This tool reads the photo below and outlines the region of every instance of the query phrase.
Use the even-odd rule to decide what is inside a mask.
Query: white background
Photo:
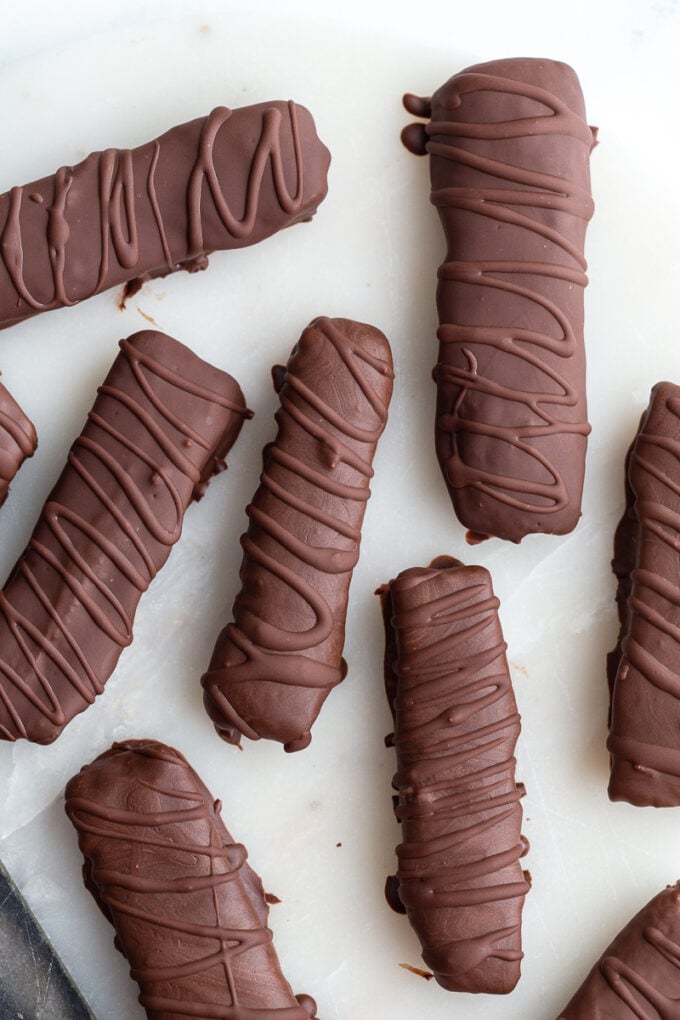
[[[112,933],[80,883],[77,843],[61,807],[65,780],[116,738],[150,736],[164,739],[184,752],[224,804],[224,820],[280,903],[270,917],[285,972],[296,991],[315,995],[322,1020],[480,1020],[551,1020],[612,936],[645,901],[680,875],[680,817],[676,811],[641,810],[607,801],[605,654],[616,638],[610,540],[623,503],[623,457],[654,381],[680,378],[678,323],[680,126],[677,107],[680,6],[675,2],[443,2],[379,5],[346,0],[332,12],[319,2],[241,5],[118,0],[114,11],[92,3],[31,2],[4,6],[0,40],[0,190],[35,179],[100,147],[137,144],[212,107],[291,97],[309,106],[333,155],[329,196],[314,220],[240,253],[215,255],[207,273],[151,283],[120,313],[115,292],[13,328],[0,336],[0,364],[5,382],[37,424],[41,450],[23,469],[0,516],[0,568],[5,575],[21,550],[122,337],[148,324],[140,312],[239,379],[255,414],[232,453],[229,470],[187,516],[184,536],[137,612],[136,638],[101,698],[50,747],[0,746],[0,852],[101,1020],[136,1020],[143,1016],[125,962],[112,948]],[[535,537],[516,547],[495,540],[470,550],[449,505],[433,452],[434,280],[444,241],[428,196],[428,165],[400,148],[403,91],[427,94],[468,63],[508,56],[554,57],[575,65],[601,142],[591,159],[596,212],[587,240],[591,284],[586,294],[591,439],[581,524],[566,538]],[[523,725],[518,751],[533,887],[525,907],[523,978],[510,998],[456,996],[398,967],[420,963],[417,941],[404,918],[391,914],[382,897],[399,833],[390,811],[393,753],[382,746],[389,724],[381,677],[382,636],[375,587],[400,571],[444,552],[485,564],[493,572]],[[275,401],[268,368],[284,361],[305,323],[318,314],[343,315],[379,325],[392,340],[398,376],[390,421],[379,451],[348,623],[348,677],[327,702],[307,751],[286,757],[278,745],[246,743],[243,754],[219,741],[202,709],[198,680],[236,592],[244,506],[256,487],[261,447],[272,435]]]

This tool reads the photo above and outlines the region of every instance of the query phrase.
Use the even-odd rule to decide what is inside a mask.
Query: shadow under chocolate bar
[[[347,670],[342,655],[350,580],[356,565],[376,446],[385,426],[393,382],[392,357],[386,337],[376,328],[349,320],[322,318],[313,321],[304,331],[285,368],[277,367],[273,374],[281,402],[276,440],[264,448],[261,483],[247,512],[251,523],[242,540],[244,555],[240,573],[242,587],[233,607],[234,620],[219,635],[207,673],[202,678],[205,706],[221,737],[236,744],[242,734],[251,739],[263,737],[283,742],[286,751],[297,751],[309,745],[312,726],[330,690],[342,680]]]
[[[308,995],[294,995],[280,968],[268,924],[268,910],[261,881],[248,864],[245,846],[234,843],[220,818],[221,807],[180,753],[155,741],[138,740],[117,744],[86,766],[66,786],[66,812],[76,829],[84,859],[84,882],[116,932],[115,945],[129,961],[131,975],[140,985],[139,1000],[149,1016],[161,1020],[167,1017],[228,1017],[258,1020],[309,1020],[316,1016],[316,1002]]]
[[[680,884],[668,887],[651,900],[626,926],[606,949],[568,1005],[559,1015],[558,1020],[597,1020],[601,1018],[615,1018],[619,1020],[639,1020],[643,1018],[671,1018],[677,1016],[680,999]]]
[[[33,424],[4,386],[0,383],[0,507],[8,496],[10,484],[25,459],[32,456],[37,448],[37,436]]]
[[[621,629],[616,647],[608,657],[607,666],[611,695],[610,732],[607,744],[611,757],[610,798],[638,805],[662,807],[680,805],[680,563],[680,387],[665,381],[653,387],[650,401],[626,460],[626,508],[615,535],[613,568],[618,580],[617,602]]]
[[[427,568],[410,568],[380,589],[386,634],[385,683],[396,730],[385,741],[396,748],[398,768],[393,781],[395,813],[402,825],[403,841],[397,848],[398,870],[386,883],[386,896],[393,909],[406,914],[421,943],[425,962],[446,990],[506,994],[514,988],[520,976],[522,907],[531,882],[519,863],[529,847],[521,833],[523,785],[516,784],[514,749],[521,728],[506,659],[504,642],[489,573],[480,566],[464,566],[450,557],[439,557]]]
[[[239,386],[231,376],[207,364],[176,340],[157,332],[143,331],[120,343],[121,350],[100,390],[81,434],[71,448],[66,465],[46,503],[26,549],[0,595],[0,739],[51,743],[75,715],[85,709],[101,693],[123,650],[131,642],[134,616],[139,599],[168,557],[173,544],[179,539],[185,511],[192,501],[201,497],[212,475],[226,467],[224,460],[248,415]]]
[[[42,311],[73,304],[116,285],[186,269],[192,271],[206,267],[208,253],[251,245],[298,221],[311,219],[327,192],[328,151],[318,138],[312,117],[306,109],[292,102],[275,101],[232,110],[220,106],[207,116],[173,128],[155,140],[134,149],[110,149],[90,154],[84,161],[0,196],[0,329]]]
[[[586,123],[583,97],[573,69],[554,61],[529,58],[499,60],[473,66],[452,77],[429,99],[406,95],[406,110],[431,122],[407,126],[401,137],[411,152],[430,155],[431,201],[437,208],[447,241],[446,259],[438,271],[439,359],[434,374],[437,385],[436,451],[458,519],[470,529],[472,542],[494,535],[517,542],[534,531],[560,535],[571,531],[579,520],[587,434],[583,324],[583,290],[587,282],[583,253],[585,230],[594,209],[590,193],[589,158],[595,135]]]

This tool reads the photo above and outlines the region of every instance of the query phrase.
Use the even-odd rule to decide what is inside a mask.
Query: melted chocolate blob
[[[309,1020],[316,1016],[316,1003],[307,995],[294,996],[280,968],[267,923],[268,909],[261,879],[248,867],[246,848],[234,842],[219,817],[220,806],[179,752],[153,740],[118,743],[81,770],[66,787],[66,811],[76,830],[84,859],[84,882],[116,932],[115,945],[129,961],[131,977],[141,986],[139,1000],[151,1020],[175,1020],[180,1017],[219,1018],[226,1020]]]
[[[644,806],[674,806],[680,804],[680,584],[680,387],[664,381],[653,388],[649,404],[626,460],[626,508],[615,535],[613,568],[618,580],[617,599],[620,623],[619,640],[607,663],[611,697],[610,732],[607,745],[611,756],[610,798]]]
[[[495,61],[471,67],[454,76],[429,99],[405,96],[405,108],[418,116],[431,116],[430,124],[407,127],[402,140],[412,153],[429,153],[433,203],[437,208],[447,240],[447,256],[439,271],[437,296],[440,350],[434,376],[437,383],[436,450],[458,519],[475,535],[493,535],[516,542],[534,531],[560,535],[573,530],[579,518],[587,433],[583,331],[583,290],[587,282],[583,252],[585,229],[594,209],[590,195],[589,156],[595,137],[586,122],[582,95],[574,70],[559,62],[526,58]]]
[[[173,128],[157,139],[135,149],[111,149],[93,153],[75,167],[61,167],[55,174],[0,196],[0,329],[45,310],[73,304],[121,283],[164,275],[183,268],[192,271],[207,266],[207,253],[252,245],[293,223],[310,219],[325,196],[329,154],[316,135],[313,119],[306,109],[291,102],[276,101],[233,110],[218,106],[209,116]],[[134,282],[125,294],[134,293]]]
[[[393,379],[391,351],[385,336],[376,328],[344,319],[319,318],[310,324],[293,350],[285,371],[275,370],[274,380],[282,404],[276,416],[279,427],[275,442],[265,447],[260,487],[247,511],[251,524],[242,539],[244,556],[240,572],[242,587],[233,607],[234,621],[220,633],[207,674],[202,678],[206,708],[221,737],[236,744],[242,734],[251,739],[263,737],[281,741],[288,752],[305,748],[311,740],[311,728],[330,690],[342,680],[347,669],[342,657],[349,585],[358,557],[362,523],[367,501],[375,447],[385,426]]]
[[[491,579],[483,567],[466,567],[449,557],[440,557],[428,568],[411,568],[380,589],[386,633],[385,684],[395,723],[393,741],[399,766],[392,785],[398,792],[394,811],[402,825],[403,841],[397,848],[398,871],[386,884],[386,898],[395,911],[405,912],[421,943],[424,960],[441,986],[451,991],[509,993],[520,977],[522,906],[531,881],[519,862],[529,846],[521,835],[523,786],[516,784],[514,750],[520,726]]]
[[[66,467],[46,503],[28,545],[0,596],[0,739],[24,738],[39,743],[52,743],[70,720],[100,695],[124,647],[130,644],[137,602],[167,558],[181,532],[184,514],[191,501],[201,497],[210,478],[225,467],[223,458],[236,440],[247,412],[239,386],[231,376],[208,365],[176,340],[157,332],[143,331],[120,343],[121,350],[100,390],[81,434],[71,448]]]

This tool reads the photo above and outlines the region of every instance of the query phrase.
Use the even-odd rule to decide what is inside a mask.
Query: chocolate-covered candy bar
[[[0,596],[0,739],[51,743],[73,717],[92,703],[113,671],[123,648],[130,644],[136,605],[180,536],[185,511],[192,500],[200,498],[213,474],[225,467],[223,458],[238,436],[246,411],[240,388],[232,377],[206,363],[177,341],[158,332],[144,331],[120,342],[121,350],[100,390],[82,432],[71,448],[66,466],[47,501],[27,547]]]
[[[613,568],[618,580],[617,600],[621,627],[618,642],[607,662],[611,695],[610,732],[607,745],[611,756],[610,798],[644,806],[671,806],[680,804],[680,548],[680,387],[664,381],[656,385],[626,460],[626,508],[615,536]]]
[[[141,988],[139,1000],[152,1020],[175,1020],[180,1017],[219,1018],[234,1020],[309,1020],[316,1015],[316,1002],[307,995],[294,996],[282,973],[267,924],[268,910],[261,881],[248,864],[244,846],[234,843],[220,818],[221,807],[180,753],[158,742],[140,740],[117,744],[82,769],[66,787],[66,811],[76,830],[84,859],[84,882],[116,932],[115,945],[129,961],[131,975]]]
[[[509,993],[520,978],[522,906],[531,881],[519,862],[529,846],[521,834],[523,785],[516,785],[514,749],[521,728],[505,655],[505,647],[489,572],[478,566],[465,566],[448,557],[440,557],[428,568],[410,568],[380,589],[386,634],[385,682],[396,730],[386,741],[397,749],[395,812],[402,825],[403,841],[397,848],[398,870],[385,887],[392,908],[406,913],[422,945],[423,958],[442,987],[453,991]]]
[[[292,223],[311,218],[325,196],[329,153],[317,136],[310,112],[294,103],[275,101],[232,110],[220,106],[207,116],[173,128],[155,140],[134,149],[111,149],[93,153],[75,167],[61,167],[55,174],[0,195],[0,329],[45,310],[73,304],[116,285],[142,277],[163,275],[181,268],[200,269],[207,265],[206,255],[214,251],[238,248],[260,241]]]
[[[672,1020],[679,1015],[680,995],[680,884],[668,887],[649,902],[626,926],[606,949],[568,1005],[560,1014],[558,1020],[660,1020]]]
[[[0,383],[0,506],[4,503],[11,483],[24,460],[33,455],[37,447],[37,438],[34,426],[18,404],[4,386]]]
[[[413,124],[403,131],[404,144],[416,154],[429,153],[433,201],[446,234],[447,254],[438,274],[439,360],[434,373],[437,386],[436,445],[438,459],[458,517],[470,530],[472,542],[492,535],[518,542],[529,533],[565,534],[573,529],[579,519],[587,434],[583,324],[583,290],[587,282],[583,252],[585,229],[594,209],[590,195],[589,158],[595,135],[586,123],[583,97],[573,69],[554,61],[529,58],[499,60],[470,67],[450,79],[429,100],[407,95],[404,100],[408,112],[431,119],[427,125]]]
[[[240,737],[277,739],[291,752],[308,746],[311,728],[330,690],[344,678],[346,667],[342,657],[349,584],[358,557],[362,521],[367,501],[375,448],[386,422],[393,378],[391,351],[385,336],[376,328],[344,319],[319,318],[310,324],[293,350],[286,368],[276,368],[273,374],[281,402],[276,440],[264,448],[261,484],[247,511],[251,523],[242,540],[244,554],[240,575],[243,586],[234,603],[233,620],[219,635],[207,673],[202,678],[205,706],[221,737],[236,744]]]

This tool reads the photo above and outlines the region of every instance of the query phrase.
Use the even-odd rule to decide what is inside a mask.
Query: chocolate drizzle
[[[294,996],[280,969],[267,924],[268,911],[261,882],[248,865],[245,847],[234,842],[219,817],[221,807],[178,751],[153,741],[131,741],[113,746],[73,778],[66,788],[66,811],[76,830],[85,861],[84,882],[117,932],[116,945],[129,960],[131,977],[141,986],[139,1001],[153,1020],[180,1017],[221,1018],[225,1020],[308,1020],[316,1016],[316,1003],[307,995]]]
[[[234,604],[234,621],[220,633],[204,683],[206,708],[222,737],[235,744],[242,734],[253,740],[265,736],[283,742],[287,751],[299,750],[309,744],[311,727],[329,691],[342,680],[346,667],[341,657],[349,584],[358,556],[363,516],[370,493],[371,464],[378,439],[385,426],[393,376],[390,348],[383,334],[372,327],[342,319],[318,318],[305,330],[286,367],[273,371],[282,406],[276,416],[279,428],[275,442],[265,448],[261,484],[247,512],[251,524],[243,538],[242,589]]]
[[[680,889],[677,884],[660,893],[635,916],[605,951],[558,1020],[578,1020],[614,1017],[618,1020],[679,1020],[680,1012]]]
[[[0,505],[4,504],[11,483],[24,460],[32,456],[37,447],[37,438],[34,426],[5,387],[0,383]]]
[[[394,811],[402,824],[404,840],[397,850],[399,866],[396,877],[387,881],[388,902],[405,911],[423,946],[423,958],[441,985],[449,990],[508,993],[520,976],[521,944],[521,911],[530,881],[518,862],[529,846],[520,833],[524,788],[514,781],[514,748],[520,728],[497,611],[498,605],[488,572],[442,556],[429,567],[408,569],[380,590],[386,631],[385,680],[396,728],[391,740],[397,752],[398,769],[392,784],[398,792]]]
[[[225,466],[222,459],[237,437],[246,411],[239,387],[231,377],[204,363],[176,340],[147,330],[121,342],[121,351],[103,385],[82,433],[69,452],[67,465],[48,500],[27,547],[0,596],[0,737],[50,743],[68,722],[100,694],[124,647],[130,644],[135,611],[141,595],[166,560],[181,531],[184,513],[191,500],[200,498],[211,476]]]
[[[587,282],[583,252],[584,229],[594,210],[589,189],[588,156],[595,137],[585,122],[582,97],[574,73],[564,64],[529,59],[495,61],[454,75],[430,100],[406,95],[405,108],[418,116],[432,116],[429,125],[411,125],[402,136],[411,152],[431,155],[432,201],[438,210],[448,241],[447,259],[439,269],[438,295],[440,355],[434,374],[438,386],[437,453],[459,519],[473,531],[519,541],[530,532],[564,533],[574,528],[579,516],[586,438],[590,430],[585,415],[582,291]]]
[[[325,195],[329,154],[317,137],[309,111],[291,102],[274,102],[235,110],[219,107],[206,117],[175,128],[152,142],[134,149],[109,149],[91,154],[78,166],[60,168],[54,176],[14,189],[0,197],[0,329],[40,311],[72,304],[125,281],[161,275],[180,269],[205,268],[207,253],[252,244],[297,221],[310,218]]]
[[[621,627],[617,646],[607,661],[612,700],[608,745],[612,761],[609,797],[639,805],[670,806],[680,804],[680,631],[680,440],[680,387],[667,382],[657,384],[652,391],[650,402],[626,461],[626,509],[617,530],[613,566],[619,582],[617,597]]]

